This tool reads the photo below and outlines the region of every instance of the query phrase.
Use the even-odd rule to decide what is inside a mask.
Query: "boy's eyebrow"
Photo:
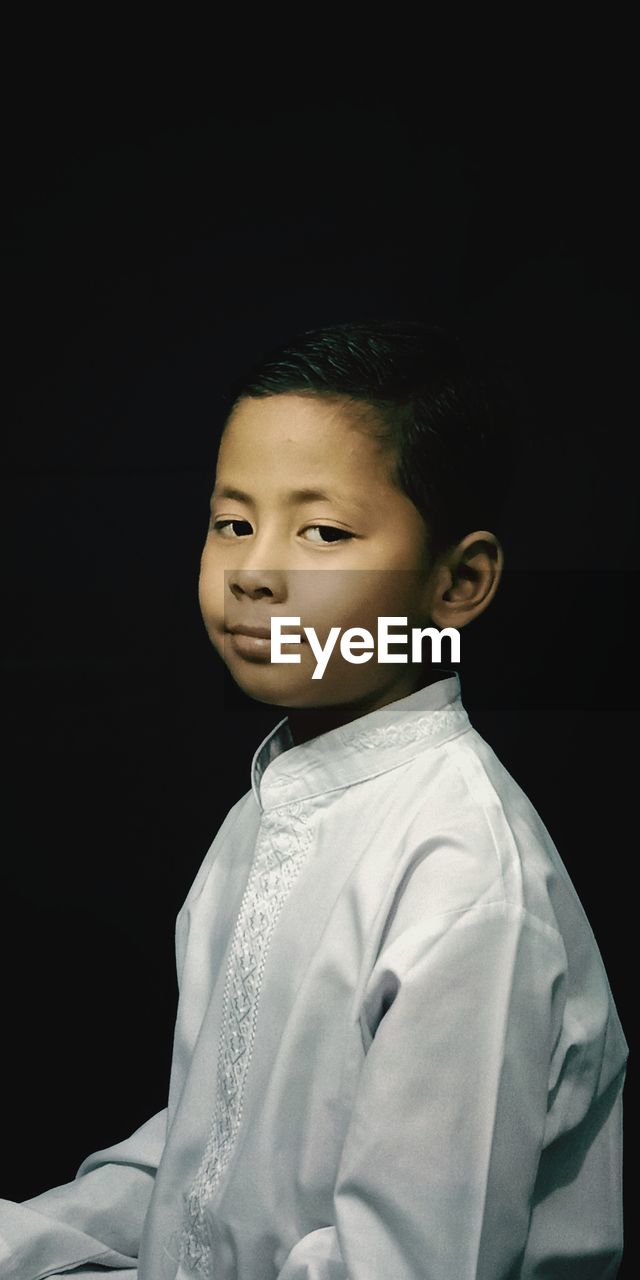
[[[289,492],[285,500],[291,505],[314,501],[336,501],[357,506],[362,508],[362,504],[352,497],[348,498],[342,497],[338,494],[331,494],[323,490],[310,488],[300,488]],[[233,486],[223,485],[218,488],[214,489],[213,498],[225,498],[253,505],[253,499],[243,491]]]

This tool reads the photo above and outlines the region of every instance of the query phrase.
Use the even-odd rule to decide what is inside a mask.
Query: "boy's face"
[[[230,418],[221,443],[211,508],[211,520],[201,559],[199,601],[209,637],[242,690],[256,700],[288,707],[315,707],[348,704],[374,707],[407,695],[423,682],[420,665],[378,663],[377,648],[367,662],[353,665],[340,655],[339,638],[322,679],[311,679],[317,663],[309,642],[283,646],[283,654],[300,654],[299,664],[272,664],[268,641],[261,646],[232,633],[231,627],[269,627],[272,616],[300,616],[300,627],[287,626],[284,631],[304,636],[303,627],[313,627],[323,646],[331,628],[365,627],[376,639],[379,616],[407,617],[407,628],[429,626],[432,574],[426,525],[413,503],[391,480],[393,458],[366,430],[356,425],[353,407],[316,396],[283,394],[241,400]]]

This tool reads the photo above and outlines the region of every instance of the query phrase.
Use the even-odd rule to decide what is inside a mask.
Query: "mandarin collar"
[[[470,722],[462,702],[459,676],[455,671],[451,676],[419,689],[404,697],[298,745],[294,744],[288,717],[284,717],[265,738],[254,753],[251,768],[251,786],[259,808],[263,812],[297,801],[343,788],[401,765],[428,747],[436,745],[468,728]]]

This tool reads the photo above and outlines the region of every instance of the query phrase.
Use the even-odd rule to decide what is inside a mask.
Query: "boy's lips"
[[[240,656],[250,661],[265,662],[271,662],[271,632],[269,627],[244,624],[235,624],[224,628],[226,632],[230,637],[234,650]],[[285,644],[287,640],[283,635],[282,639]],[[306,637],[302,636],[299,638],[306,641]],[[296,643],[292,639],[291,643]]]
[[[231,634],[239,634],[258,638],[269,639],[271,634],[269,627],[257,626],[250,626],[239,624],[240,625],[230,626],[226,628]]]
[[[252,626],[245,624],[237,624],[230,626],[226,626],[225,630],[230,633],[236,635],[243,635],[260,639],[265,639],[269,640],[271,636],[270,626]],[[287,643],[287,637],[285,633],[282,636],[282,643]],[[300,634],[300,642],[306,642],[306,637]]]

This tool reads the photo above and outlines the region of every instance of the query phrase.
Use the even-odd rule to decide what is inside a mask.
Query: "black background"
[[[7,116],[3,162],[10,215],[5,277],[11,327],[5,347],[10,391],[4,580],[6,848],[2,863],[4,981],[3,1195],[19,1200],[72,1177],[84,1154],[123,1138],[165,1103],[176,997],[173,950],[174,917],[229,805],[248,788],[251,755],[279,715],[233,697],[198,615],[196,587],[224,388],[261,350],[305,327],[367,315],[421,315],[446,323],[505,365],[517,385],[531,434],[509,502],[506,579],[490,612],[463,639],[463,694],[470,714],[538,807],[566,862],[594,929],[628,1038],[632,1019],[627,934],[634,928],[631,868],[635,857],[634,660],[629,613],[638,593],[634,537],[636,386],[632,276],[634,240],[632,115],[621,40],[611,49],[590,48],[590,59],[537,68],[518,96],[519,61],[513,56],[507,93],[487,99],[487,78],[459,76],[429,94],[415,72],[337,89],[328,72],[310,85],[299,66],[295,93],[284,92],[282,74],[259,79],[242,64],[217,92],[200,72],[201,93],[176,93],[168,63],[151,78],[95,73],[93,64],[27,63]]]

